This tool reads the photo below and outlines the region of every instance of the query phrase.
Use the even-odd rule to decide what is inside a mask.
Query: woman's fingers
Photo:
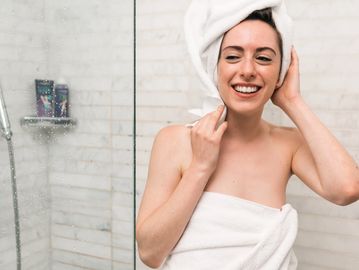
[[[216,129],[221,116],[224,110],[224,106],[219,106],[216,110],[206,115],[195,124],[191,131],[192,158],[192,162],[201,168],[211,173],[216,169],[220,148],[220,144],[222,136],[225,131],[227,126],[227,122],[223,123]]]
[[[224,111],[225,107],[224,105],[220,105],[219,107],[218,105],[215,115],[215,121],[214,125],[213,130],[215,130],[222,115]]]
[[[291,55],[291,62],[288,70],[284,80],[282,84],[273,94],[271,98],[273,103],[283,109],[283,110],[290,101],[300,96],[300,84],[299,63],[299,59],[295,49],[292,46]]]
[[[214,111],[207,114],[202,120],[199,126],[203,129],[203,131],[209,134],[211,134],[216,131],[216,128],[220,118],[224,110],[224,105],[221,105],[216,108],[218,109]]]
[[[294,47],[292,47],[291,54],[291,62],[290,66],[292,66],[292,69],[290,70],[296,70],[292,72],[297,72],[299,65],[299,59],[296,51]]]
[[[215,133],[216,133],[217,138],[218,138],[220,141],[222,137],[228,126],[228,122],[227,121],[223,121],[225,122],[221,123]]]
[[[292,53],[291,51],[292,55],[291,53],[292,59],[292,61],[296,63],[298,63],[298,56],[296,51],[294,47],[292,47]]]

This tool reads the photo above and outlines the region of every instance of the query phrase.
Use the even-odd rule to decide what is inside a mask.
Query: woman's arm
[[[201,196],[210,176],[216,167],[221,138],[226,128],[226,123],[222,124],[217,130],[214,129],[223,110],[222,108],[202,118],[192,129],[175,126],[165,128],[160,131],[155,140],[152,150],[148,177],[137,220],[136,229],[136,237],[140,258],[147,265],[153,268],[159,267],[179,240]],[[188,169],[181,176],[181,170],[183,153],[186,148],[191,148],[192,154],[192,160]],[[192,147],[187,147],[185,137],[191,137]]]
[[[346,205],[359,200],[359,171],[358,166],[354,160],[325,126],[321,122],[317,116],[313,113],[301,97],[299,90],[299,72],[297,56],[293,48],[292,55],[292,62],[284,83],[275,93],[272,98],[273,103],[279,106],[291,119],[295,123],[299,130],[297,137],[299,146],[293,156],[292,165],[293,172],[306,184],[323,197],[330,201],[339,205]]]

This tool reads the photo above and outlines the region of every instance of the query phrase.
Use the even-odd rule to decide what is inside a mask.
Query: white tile
[[[77,201],[81,201],[85,202],[89,201],[93,203],[99,203],[99,206],[105,206],[110,204],[111,197],[111,193],[107,191],[101,190],[91,189],[78,187],[74,187],[62,186],[52,185],[51,188],[51,194],[52,198],[58,198],[72,200]]]
[[[112,216],[113,220],[121,220],[131,222],[133,222],[133,203],[132,201],[131,206],[123,206],[116,204],[115,203],[112,209]],[[130,199],[133,201],[133,198]],[[122,205],[122,202],[121,203]]]
[[[63,238],[52,236],[51,239],[52,243],[52,247],[55,249],[61,249],[59,250],[69,251],[73,252],[80,253],[105,259],[110,259],[111,257],[111,247],[103,245],[80,241]]]
[[[295,253],[299,261],[299,262],[311,264],[328,269],[332,268],[336,269],[351,270],[358,268],[359,264],[359,258],[353,254],[337,253],[329,250],[315,249],[310,248],[306,247],[296,246],[295,249]]]
[[[113,220],[112,225],[112,231],[113,233],[117,233],[125,235],[131,235],[133,234],[134,226],[133,221],[119,221]]]
[[[119,262],[121,262],[129,264],[133,263],[133,251],[131,250],[123,249],[113,248],[113,260]]]
[[[54,224],[58,224],[78,227],[82,228],[98,230],[105,231],[110,231],[111,229],[111,223],[109,219],[110,218],[97,217],[89,215],[85,215],[73,213],[66,213],[59,211],[54,210],[51,217],[51,223]]]
[[[50,184],[69,187],[70,186],[75,187],[79,187],[91,189],[104,190],[110,191],[111,189],[111,181],[110,177],[93,176],[89,175],[77,174],[66,173],[54,172],[53,173],[49,173],[49,180]]]
[[[69,252],[62,250],[54,249],[52,255],[54,261],[58,263],[62,263],[79,267],[88,269],[105,270],[111,269],[111,260],[98,258],[97,257],[89,256],[77,253]]]
[[[52,224],[52,235],[57,237],[61,237],[69,239],[76,240],[98,244],[104,245],[108,246],[111,245],[111,233],[106,231],[94,230],[86,229],[72,226],[56,224]]]

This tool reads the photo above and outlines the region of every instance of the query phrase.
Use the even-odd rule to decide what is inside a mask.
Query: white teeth
[[[251,93],[255,92],[260,88],[258,87],[251,87],[239,86],[235,86],[234,88],[237,92],[246,93]]]

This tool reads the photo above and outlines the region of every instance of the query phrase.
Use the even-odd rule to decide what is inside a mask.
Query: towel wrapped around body
[[[214,192],[204,191],[182,236],[160,269],[165,270],[264,270],[293,270],[297,268],[297,259],[292,249],[298,231],[297,212],[290,204],[283,205],[281,209],[271,207],[230,195]]]

